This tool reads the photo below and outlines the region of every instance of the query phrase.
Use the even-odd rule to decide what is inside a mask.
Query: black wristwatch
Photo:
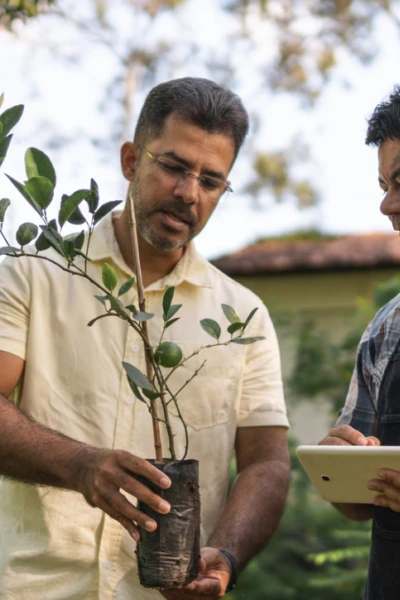
[[[231,574],[229,582],[225,593],[228,593],[236,587],[237,581],[239,574],[239,569],[238,564],[234,556],[225,550],[219,549],[219,553],[220,552],[228,559],[231,564]]]

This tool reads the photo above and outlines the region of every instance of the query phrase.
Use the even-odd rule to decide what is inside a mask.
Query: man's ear
[[[131,142],[125,142],[121,148],[120,154],[121,166],[122,172],[124,176],[128,181],[132,181],[134,177],[135,171],[138,161],[140,149],[135,143]]]

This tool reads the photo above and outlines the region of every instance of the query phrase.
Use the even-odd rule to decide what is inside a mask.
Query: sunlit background
[[[379,213],[380,191],[377,184],[376,151],[364,146],[366,119],[376,104],[399,82],[398,65],[400,46],[396,13],[400,14],[398,0],[391,3],[391,13],[385,10],[386,2],[322,2],[308,3],[276,2],[222,2],[207,0],[166,1],[92,0],[65,0],[34,19],[14,22],[9,32],[4,21],[0,36],[0,86],[5,95],[5,107],[23,102],[26,112],[16,130],[3,171],[24,180],[23,155],[27,146],[39,147],[51,157],[57,171],[59,196],[89,185],[90,176],[98,182],[103,200],[124,199],[126,185],[119,171],[119,145],[132,136],[137,115],[147,90],[162,80],[189,75],[208,77],[229,86],[240,95],[251,116],[251,132],[246,145],[230,176],[235,193],[225,198],[196,244],[208,258],[225,254],[261,238],[314,227],[325,233],[390,231],[390,223]],[[342,5],[350,5],[360,22],[342,41],[330,31],[326,46],[319,45],[331,23],[344,18],[340,12],[335,15],[332,7]],[[14,199],[8,230],[20,220],[23,202],[2,174],[1,195]],[[296,64],[296,52],[283,61],[282,52],[294,35],[300,36],[299,54],[305,53]],[[254,169],[258,152],[268,155],[267,172]],[[287,172],[281,174],[280,152],[285,159]],[[286,33],[281,22],[291,20]],[[315,68],[325,60],[324,72]],[[278,170],[278,187],[271,184],[276,176]],[[35,214],[25,216],[34,220]]]

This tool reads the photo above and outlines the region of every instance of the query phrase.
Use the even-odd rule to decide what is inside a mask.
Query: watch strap
[[[227,558],[231,564],[231,573],[229,582],[225,593],[228,593],[236,587],[237,581],[239,574],[239,569],[238,564],[236,558],[232,554],[225,550],[219,548],[219,552]]]

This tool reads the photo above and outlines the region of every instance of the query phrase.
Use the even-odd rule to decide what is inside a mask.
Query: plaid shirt
[[[382,380],[390,358],[400,338],[400,293],[383,307],[376,315],[363,334],[358,349],[357,358],[344,408],[343,408],[335,425],[348,424],[360,431],[365,435],[373,435],[375,428],[379,394]]]

